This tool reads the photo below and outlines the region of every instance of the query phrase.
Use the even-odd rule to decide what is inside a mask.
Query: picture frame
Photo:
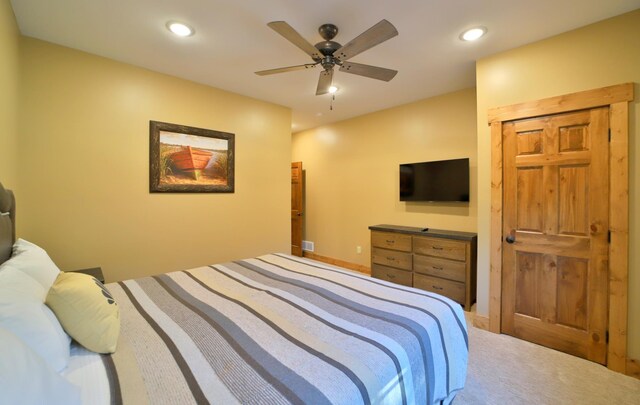
[[[235,189],[234,181],[235,139],[235,134],[224,132],[157,121],[150,120],[150,192],[191,193],[233,193]]]

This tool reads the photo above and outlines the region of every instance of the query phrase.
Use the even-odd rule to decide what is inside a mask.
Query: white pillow
[[[80,404],[80,388],[53,371],[44,361],[12,333],[0,327],[0,360],[0,398],[0,404],[40,405],[45,404]]]
[[[21,339],[28,346],[45,360],[55,371],[62,371],[68,364],[70,352],[70,338],[64,331],[54,314],[42,301],[40,297],[46,293],[40,284],[23,272],[10,266],[4,266],[0,271],[0,327],[10,331]]]
[[[41,284],[44,289],[44,294],[41,301],[44,302],[47,292],[54,282],[60,272],[59,268],[55,264],[50,258],[45,250],[32,243],[19,238],[14,244],[11,258],[0,267],[0,273],[4,267],[9,265],[19,270],[24,272]]]

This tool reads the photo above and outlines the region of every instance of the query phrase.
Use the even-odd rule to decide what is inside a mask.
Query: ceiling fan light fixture
[[[169,21],[166,25],[167,29],[174,34],[181,37],[186,37],[194,35],[195,31],[193,28],[186,24],[180,22],[174,21]]]
[[[334,94],[335,93],[338,91],[338,87],[337,87],[333,85],[329,87],[328,91],[330,94]]]
[[[465,31],[460,35],[460,39],[464,41],[474,41],[480,38],[486,34],[487,32],[487,28],[485,27],[474,27],[476,28],[472,28]]]

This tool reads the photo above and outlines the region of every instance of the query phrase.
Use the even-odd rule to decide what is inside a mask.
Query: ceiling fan
[[[260,76],[313,68],[320,64],[323,69],[320,73],[316,95],[327,94],[332,84],[334,66],[340,66],[340,71],[389,82],[397,74],[396,70],[389,69],[347,61],[357,55],[397,35],[398,31],[391,23],[383,19],[344,46],[332,40],[338,34],[338,27],[332,24],[324,24],[319,27],[318,31],[324,40],[314,45],[306,40],[286,22],[282,21],[269,22],[268,26],[309,55],[312,59],[313,63],[298,65],[254,72]]]

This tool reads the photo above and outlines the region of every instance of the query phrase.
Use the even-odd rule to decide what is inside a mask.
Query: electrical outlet
[[[357,246],[356,248],[356,252],[357,254],[361,254],[362,252],[362,248],[361,246]]]

